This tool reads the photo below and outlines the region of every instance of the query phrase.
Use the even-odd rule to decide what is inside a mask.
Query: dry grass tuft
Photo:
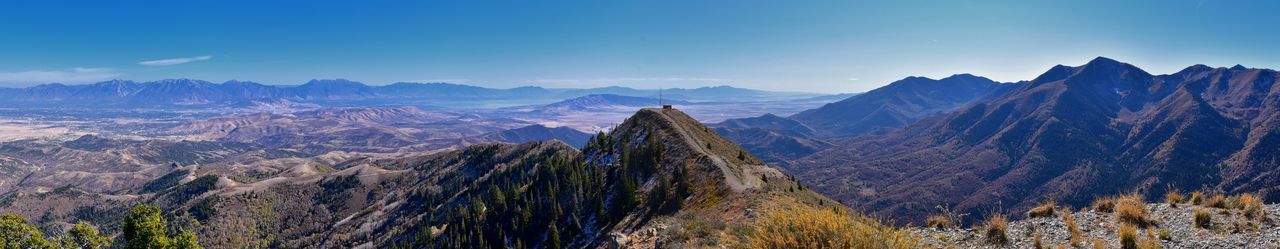
[[[1196,191],[1190,194],[1189,203],[1193,205],[1200,205],[1203,203],[1204,197],[1204,193],[1200,191]]]
[[[1034,234],[1033,244],[1033,248],[1038,249],[1043,249],[1044,247],[1042,243],[1042,238],[1041,234],[1037,232],[1037,233]]]
[[[1122,249],[1137,249],[1138,247],[1137,234],[1136,227],[1132,225],[1128,224],[1121,224],[1117,232]]]
[[[1077,225],[1073,216],[1070,208],[1064,208],[1062,216],[1070,234],[1069,242],[1073,247],[1078,246],[1082,237],[1082,232]]]
[[[1114,206],[1117,222],[1130,224],[1142,227],[1146,227],[1152,223],[1152,221],[1148,219],[1148,213],[1146,204],[1140,195],[1135,193],[1121,196],[1114,199],[1115,206]]]
[[[1163,240],[1167,241],[1172,239],[1172,234],[1171,230],[1165,229],[1161,229],[1158,233],[1158,237],[1162,240]]]
[[[1226,208],[1226,197],[1221,194],[1216,194],[1206,199],[1202,202],[1202,206],[1206,207],[1219,208]]]
[[[1138,246],[1139,249],[1162,249],[1162,245],[1157,239],[1155,235],[1152,230],[1148,229],[1146,231],[1146,238],[1139,241]]]
[[[1051,217],[1055,214],[1056,204],[1052,199],[1032,209],[1027,212],[1027,216],[1030,218],[1047,217]]]
[[[1211,214],[1208,210],[1202,209],[1196,209],[1193,213],[1193,223],[1196,227],[1207,228],[1211,227]]]
[[[1110,213],[1114,211],[1116,203],[1116,197],[1102,197],[1096,199],[1093,203],[1092,207],[1096,212]]]
[[[1241,210],[1244,216],[1250,219],[1261,220],[1265,220],[1265,212],[1263,208],[1263,203],[1261,199],[1255,195],[1246,193],[1240,195],[1236,198],[1237,202],[1236,207]]]
[[[1093,240],[1093,248],[1096,249],[1106,249],[1106,246],[1104,241],[1098,240],[1094,239],[1096,240]]]
[[[1005,244],[1008,240],[1007,234],[1008,222],[1003,214],[992,214],[983,225],[985,241],[991,244]]]
[[[918,240],[907,232],[894,227],[884,225],[874,219],[860,215],[846,215],[830,210],[802,206],[768,213],[762,220],[755,224],[745,243],[747,248],[919,248],[923,246]]]
[[[946,216],[942,215],[930,215],[926,221],[927,227],[938,229],[943,229],[956,227],[956,223]]]
[[[1170,189],[1166,194],[1166,203],[1170,205],[1172,207],[1177,207],[1178,205],[1184,201],[1184,195],[1177,191]]]

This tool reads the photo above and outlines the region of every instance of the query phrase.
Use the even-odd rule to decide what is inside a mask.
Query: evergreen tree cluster
[[[606,233],[631,217],[643,217],[678,212],[691,192],[688,173],[682,166],[663,166],[663,159],[666,148],[653,132],[647,132],[639,144],[601,133],[591,139],[583,150],[586,154],[618,159],[613,164],[599,165],[588,163],[582,153],[566,153],[562,150],[548,149],[503,167],[490,168],[493,164],[472,164],[469,160],[460,171],[491,172],[483,177],[465,173],[437,180],[442,189],[463,189],[449,187],[468,182],[466,191],[453,195],[429,189],[415,193],[414,200],[424,207],[433,207],[436,212],[428,212],[432,217],[423,221],[406,235],[392,242],[393,247],[416,248],[553,248],[580,247]],[[459,158],[493,162],[487,158],[503,156],[482,147],[465,150]],[[639,189],[643,184],[653,182],[650,189]]]
[[[38,228],[28,223],[25,217],[12,213],[0,214],[0,248],[9,249],[81,248],[85,249],[114,248],[182,249],[194,249],[203,248],[199,245],[197,236],[193,232],[182,231],[171,237],[166,235],[169,228],[157,207],[145,204],[138,204],[125,219],[123,235],[117,240],[118,244],[112,245],[113,239],[99,232],[95,226],[83,221],[78,222],[60,236],[47,236]]]

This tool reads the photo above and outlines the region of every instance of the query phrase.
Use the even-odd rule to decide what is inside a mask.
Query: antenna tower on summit
[[[662,93],[662,89],[660,86],[659,91],[659,100],[660,106],[664,109],[672,109],[672,107],[670,104],[666,104],[664,101]]]

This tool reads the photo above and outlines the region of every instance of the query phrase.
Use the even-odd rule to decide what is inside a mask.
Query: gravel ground
[[[1264,221],[1248,220],[1237,210],[1207,208],[1212,215],[1212,228],[1196,228],[1192,223],[1192,212],[1199,206],[1179,205],[1175,208],[1163,203],[1148,205],[1149,217],[1159,224],[1138,230],[1139,238],[1145,238],[1149,229],[1154,235],[1167,230],[1170,235],[1167,239],[1156,238],[1164,248],[1280,248],[1280,208],[1278,204],[1266,205],[1264,209],[1268,218]],[[1042,245],[1048,248],[1093,248],[1095,241],[1101,241],[1109,248],[1119,248],[1120,244],[1116,232],[1118,225],[1111,213],[1096,212],[1092,210],[1076,210],[1072,215],[1082,232],[1082,239],[1078,246],[1068,246],[1070,234],[1059,210],[1054,217],[1030,218],[1010,222],[1007,232],[1010,241],[1002,246],[985,243],[982,233],[976,229],[951,228],[947,229],[919,228],[910,228],[911,233],[923,239],[925,243],[938,248],[1033,248],[1033,239],[1036,232],[1041,235]]]

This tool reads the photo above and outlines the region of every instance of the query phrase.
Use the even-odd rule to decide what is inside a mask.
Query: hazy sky
[[[0,86],[23,86],[49,82],[85,83],[115,78],[138,80],[190,78],[219,82],[234,79],[276,84],[299,84],[313,78],[345,78],[377,85],[402,81],[445,81],[493,87],[536,85],[552,87],[586,87],[616,85],[645,88],[731,85],[751,88],[835,93],[865,91],[907,76],[943,77],[958,73],[971,73],[1002,81],[1028,80],[1056,64],[1079,65],[1099,55],[1134,64],[1156,74],[1170,73],[1193,64],[1280,68],[1280,1],[852,1],[591,1],[6,1],[0,4]]]

